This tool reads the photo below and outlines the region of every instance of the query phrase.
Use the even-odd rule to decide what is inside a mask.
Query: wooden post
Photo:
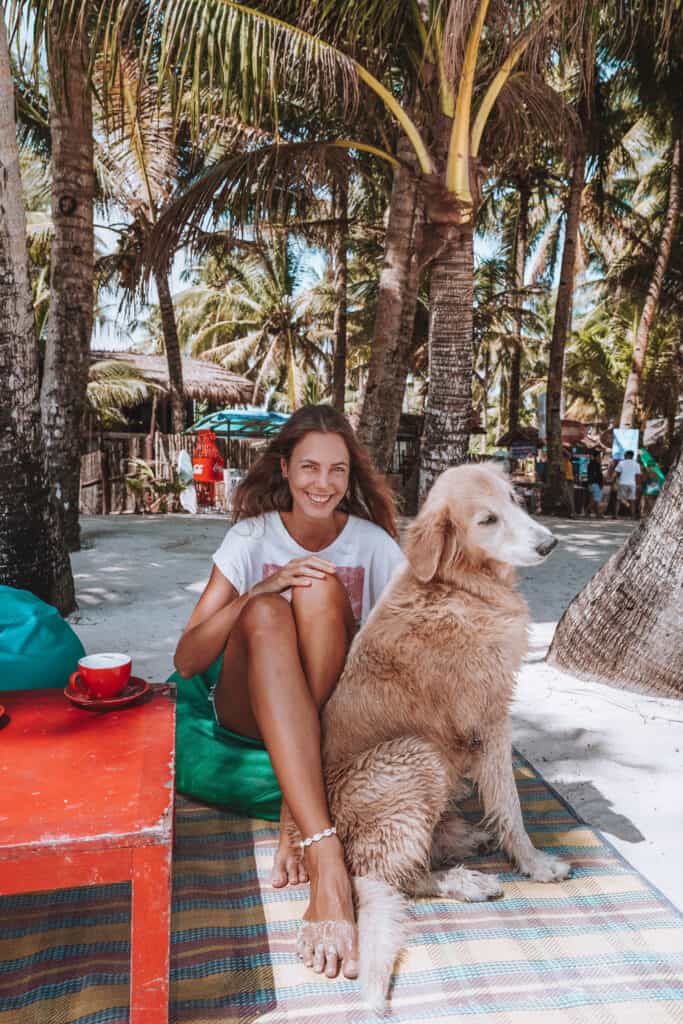
[[[105,515],[109,514],[111,505],[110,500],[109,458],[108,448],[103,444],[100,454],[101,484],[102,486],[102,514]]]
[[[151,410],[149,431],[145,438],[145,452],[144,457],[146,462],[151,463],[154,457],[154,441],[156,430],[157,406],[158,394],[155,390],[153,393]]]

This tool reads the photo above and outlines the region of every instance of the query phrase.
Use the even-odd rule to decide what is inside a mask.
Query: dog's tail
[[[398,953],[407,942],[409,913],[406,900],[401,893],[384,881],[371,877],[355,877],[353,880],[358,902],[358,920],[360,955],[360,984],[363,997],[375,1009],[380,1011],[384,1007],[394,966]]]

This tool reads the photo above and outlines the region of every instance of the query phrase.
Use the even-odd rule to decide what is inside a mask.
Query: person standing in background
[[[617,515],[620,504],[626,504],[635,520],[638,516],[638,478],[640,474],[640,465],[634,458],[634,452],[629,450],[625,452],[623,460],[616,466],[617,486]]]
[[[586,511],[586,516],[588,516],[594,511],[597,518],[602,518],[601,508],[603,489],[603,474],[599,452],[596,449],[590,452],[590,458],[587,469],[588,499]]]
[[[573,464],[570,453],[565,449],[563,449],[563,460],[565,484],[564,493],[565,504],[567,505],[569,518],[573,518],[575,513],[574,492],[574,487],[575,481]]]

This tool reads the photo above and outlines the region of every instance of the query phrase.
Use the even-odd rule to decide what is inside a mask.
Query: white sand
[[[601,829],[618,850],[672,901],[683,909],[683,875],[677,867],[683,833],[683,701],[647,697],[571,677],[545,665],[543,658],[557,621],[571,598],[628,535],[630,523],[547,520],[561,542],[549,560],[539,568],[522,571],[520,585],[530,604],[533,623],[529,656],[521,674],[514,711],[514,740],[517,747],[591,825]],[[211,556],[225,533],[225,521],[211,516],[114,516],[82,519],[84,547],[73,559],[80,610],[71,619],[88,652],[121,651],[132,654],[134,673],[152,680],[163,680],[172,670],[172,656],[177,638],[208,578]]]

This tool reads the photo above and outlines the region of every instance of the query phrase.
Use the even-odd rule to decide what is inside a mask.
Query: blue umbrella
[[[207,415],[195,423],[184,432],[193,434],[202,429],[211,429],[219,436],[229,438],[267,437],[277,434],[289,417],[288,415],[261,409],[249,409],[245,410],[225,409]]]

